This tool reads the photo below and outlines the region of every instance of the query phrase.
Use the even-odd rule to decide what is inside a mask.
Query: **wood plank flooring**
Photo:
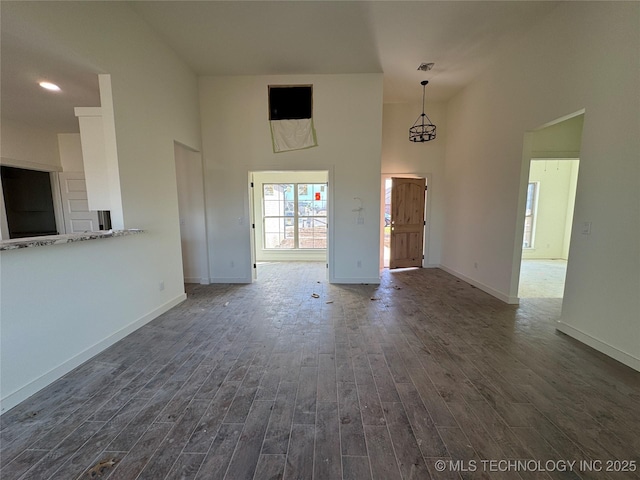
[[[509,306],[440,270],[385,271],[381,285],[331,285],[326,282],[324,264],[261,264],[258,281],[251,285],[188,285],[188,300],[137,331],[0,417],[0,476],[3,480],[32,479],[309,479],[596,479],[640,478],[640,374],[555,331],[554,322],[560,311],[559,299],[523,300],[521,306]],[[635,472],[589,471],[578,464],[564,470],[559,461],[591,461],[592,470],[637,466]]]

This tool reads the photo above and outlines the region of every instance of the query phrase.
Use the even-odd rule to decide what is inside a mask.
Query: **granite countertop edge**
[[[144,230],[138,229],[125,229],[123,230],[105,230],[101,231],[77,233],[24,238],[7,240],[0,241],[0,251],[4,251],[53,245],[64,244],[99,239],[117,237],[139,234],[144,232]]]

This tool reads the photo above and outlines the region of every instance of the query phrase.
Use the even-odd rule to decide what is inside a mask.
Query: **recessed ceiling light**
[[[417,69],[419,71],[429,71],[434,67],[434,63],[430,63],[422,62]]]
[[[58,91],[62,90],[56,85],[52,83],[43,81],[38,84],[43,88],[52,91]]]

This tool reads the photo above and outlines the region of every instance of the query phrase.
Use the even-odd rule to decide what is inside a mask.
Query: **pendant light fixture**
[[[436,127],[424,112],[425,98],[425,86],[429,83],[426,79],[421,82],[423,90],[422,112],[409,130],[409,140],[416,143],[423,143],[432,140],[436,138]]]

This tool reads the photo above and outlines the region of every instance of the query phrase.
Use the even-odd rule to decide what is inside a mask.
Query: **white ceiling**
[[[2,120],[7,119],[34,127],[52,130],[58,133],[78,132],[78,123],[73,110],[75,106],[100,106],[97,74],[102,72],[92,65],[90,59],[83,59],[47,39],[35,28],[13,13],[10,2],[0,0],[1,17],[0,32],[1,36],[0,61],[1,72],[0,85],[0,103]],[[50,92],[41,88],[38,83],[44,80],[52,82],[62,87],[62,92]]]
[[[529,28],[556,7],[556,2],[504,1],[354,1],[159,1],[128,1],[132,9],[199,75],[384,73],[384,102],[420,102],[422,94],[420,80],[430,80],[427,90],[427,101],[446,101],[485,69]],[[60,132],[77,131],[77,123],[73,115],[73,106],[99,105],[96,74],[98,70],[91,65],[91,59],[78,59],[66,52],[57,51],[55,45],[39,43],[36,35],[7,9],[2,1],[1,102],[3,117]],[[35,86],[35,77],[51,79],[65,85],[64,92],[52,95]],[[435,62],[435,68],[429,72],[416,71],[420,62]]]

